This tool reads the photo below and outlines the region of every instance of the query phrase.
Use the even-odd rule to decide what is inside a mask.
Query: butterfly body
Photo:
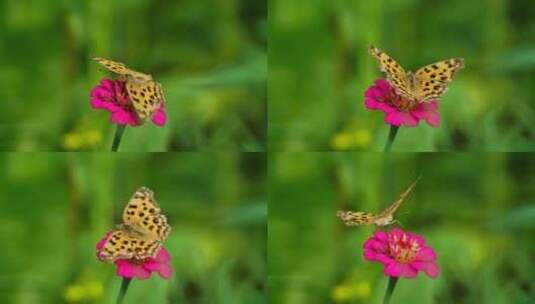
[[[163,243],[167,238],[172,228],[168,225],[166,217],[162,214],[159,206],[155,201],[153,192],[149,189],[145,187],[140,187],[134,194],[123,211],[123,223],[110,233],[99,256],[100,259],[104,261],[113,262],[119,259],[129,259],[142,260],[154,256]]]
[[[377,226],[387,226],[392,224],[395,222],[394,218],[394,214],[401,204],[413,189],[419,179],[417,179],[389,206],[379,214],[374,214],[366,212],[343,211],[339,211],[335,214],[348,226],[372,225],[373,224]]]
[[[117,79],[126,83],[126,91],[134,109],[140,119],[144,121],[151,118],[155,113],[163,104],[165,101],[161,84],[153,80],[151,75],[129,69],[122,63],[97,57],[94,60],[110,71],[118,75]]]
[[[418,103],[423,102],[427,102],[441,97],[444,93],[457,71],[464,67],[464,60],[461,58],[454,58],[441,61],[422,67],[413,73],[410,71],[406,72],[393,58],[374,46],[370,46],[369,52],[377,61],[381,71],[385,73],[388,82],[394,89],[397,94],[409,101]]]

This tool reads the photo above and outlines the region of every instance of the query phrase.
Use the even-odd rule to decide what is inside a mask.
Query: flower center
[[[410,263],[418,254],[420,250],[420,247],[417,242],[413,239],[409,239],[406,234],[402,234],[404,235],[400,238],[396,235],[392,237],[389,243],[389,252],[390,256],[394,258],[397,261],[401,263]]]
[[[387,102],[388,102],[399,110],[402,111],[408,111],[418,104],[418,102],[414,100],[408,100],[397,94],[393,88],[391,88],[391,90],[388,99],[387,97]]]

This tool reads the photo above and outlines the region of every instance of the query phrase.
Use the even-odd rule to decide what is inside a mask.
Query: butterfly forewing
[[[145,187],[140,187],[134,194],[123,212],[123,220],[124,224],[144,235],[148,235],[161,241],[164,241],[167,237],[170,231],[170,227],[167,223],[166,217],[161,212],[161,210],[155,199],[152,191]]]
[[[389,207],[388,207],[384,210],[378,215],[377,214],[377,218],[381,219],[382,218],[393,217],[393,215],[402,203],[410,193],[413,189],[419,180],[419,178],[413,182],[395,201],[391,203]]]
[[[391,57],[373,45],[369,47],[369,52],[377,61],[379,65],[381,71],[385,73],[387,80],[398,94],[407,98],[412,98],[410,84],[409,85],[407,74],[400,64]]]

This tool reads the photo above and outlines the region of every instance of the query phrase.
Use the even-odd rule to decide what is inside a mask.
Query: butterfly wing
[[[162,89],[160,84],[154,81],[138,82],[128,81],[126,84],[126,89],[128,93],[130,99],[136,112],[140,119],[146,120],[152,117],[164,101],[164,97]]]
[[[379,65],[381,71],[385,73],[387,80],[394,89],[398,95],[400,95],[407,99],[412,100],[414,99],[414,95],[411,89],[407,76],[407,74],[400,64],[388,55],[376,47],[372,45],[369,48],[369,52],[377,61]]]
[[[171,228],[167,221],[166,217],[162,214],[159,206],[154,198],[153,192],[149,189],[145,187],[140,187],[134,194],[123,211],[123,220],[124,224],[141,235],[145,236],[150,240],[156,240],[163,242],[169,235]]]
[[[345,225],[349,226],[368,225],[373,223],[375,218],[375,215],[365,212],[342,211],[338,211],[336,215],[345,223]]]
[[[461,58],[450,59],[441,61],[422,67],[414,74],[415,84],[415,94],[419,101],[427,101],[441,97],[447,88],[448,85],[452,80],[456,72],[464,67],[464,60]]]
[[[98,57],[96,57],[92,59],[94,60],[108,70],[119,75],[123,75],[126,76],[128,75],[133,71],[129,69],[122,63],[106,59]]]
[[[143,82],[148,81],[152,81],[151,75],[146,74],[139,72],[133,70],[128,68],[122,63],[106,59],[98,57],[93,58],[93,59],[108,70],[112,72],[121,76],[119,80],[128,81]]]
[[[110,262],[114,262],[119,259],[133,259],[142,260],[150,257],[154,257],[161,245],[160,241],[152,239],[130,230],[125,227],[121,227],[121,228],[112,232],[107,238],[103,248],[99,251],[98,258],[103,261]]]
[[[413,182],[394,202],[377,216],[378,219],[387,218],[393,217],[393,215],[397,209],[398,209],[401,204],[410,193],[413,189],[419,180],[421,178],[419,178]]]

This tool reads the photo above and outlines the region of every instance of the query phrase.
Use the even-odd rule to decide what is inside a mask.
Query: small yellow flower
[[[369,281],[362,281],[345,283],[341,285],[335,287],[332,292],[332,297],[335,302],[346,302],[355,299],[361,299],[361,300],[369,298],[371,294],[371,287]]]
[[[101,298],[103,294],[103,284],[99,281],[94,280],[86,282],[74,284],[67,287],[64,293],[64,297],[67,303],[75,303],[92,301],[97,300]]]
[[[365,147],[369,145],[371,141],[371,135],[369,131],[360,129],[355,131],[347,132],[342,132],[335,135],[334,136],[331,141],[331,145],[334,149],[339,150],[345,150],[353,148]]]
[[[85,131],[75,131],[65,134],[63,141],[63,147],[67,150],[79,150],[87,148],[92,148],[98,146],[102,140],[102,136],[100,132],[96,130],[89,130]]]

